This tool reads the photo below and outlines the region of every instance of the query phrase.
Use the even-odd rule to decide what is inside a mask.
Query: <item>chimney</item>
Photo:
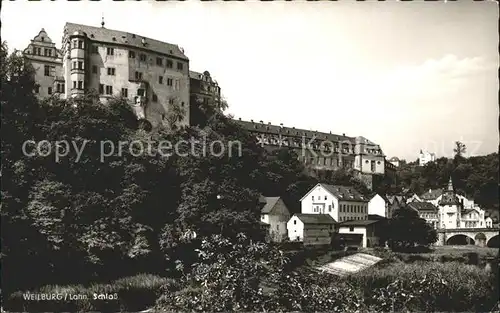
[[[254,120],[252,118],[251,122],[254,123]]]
[[[261,120],[260,119],[260,123],[263,124],[263,121]]]
[[[343,133],[344,138],[345,137],[345,133]]]
[[[329,134],[332,134],[331,130],[330,132],[329,130]]]
[[[283,123],[280,123],[280,126],[283,127]]]
[[[271,125],[270,121],[269,123],[268,121],[268,125]]]
[[[239,118],[239,122],[240,121],[243,119]]]

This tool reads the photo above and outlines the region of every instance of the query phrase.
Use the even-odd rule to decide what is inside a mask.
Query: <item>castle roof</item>
[[[122,31],[114,30],[102,27],[97,27],[71,23],[66,23],[65,28],[65,34],[70,35],[76,32],[83,32],[91,40],[114,45],[124,45],[144,50],[148,50],[180,59],[188,61],[189,60],[179,46],[135,34]]]

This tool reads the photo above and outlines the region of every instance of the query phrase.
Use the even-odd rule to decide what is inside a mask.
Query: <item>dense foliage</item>
[[[381,238],[383,242],[387,241],[389,246],[394,250],[405,250],[412,249],[419,246],[429,246],[437,241],[437,233],[435,229],[423,219],[419,217],[418,212],[412,209],[407,208],[403,208],[396,211],[393,216],[381,230],[383,231]]]

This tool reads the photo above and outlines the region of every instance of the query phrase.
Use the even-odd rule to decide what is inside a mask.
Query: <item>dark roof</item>
[[[371,220],[386,220],[386,218],[382,216],[374,214],[368,214],[368,219]]]
[[[265,213],[270,213],[280,198],[281,197],[265,197],[266,204],[264,206],[261,210],[261,213],[267,214]]]
[[[71,36],[74,32],[79,31],[86,33],[89,39],[105,43],[126,45],[141,49],[145,49],[172,56],[185,60],[189,60],[184,53],[177,45],[164,42],[131,33],[109,29],[102,27],[97,27],[71,23],[66,23],[65,28],[65,33]],[[145,41],[145,46],[143,43],[143,38]]]
[[[377,220],[354,220],[342,222],[339,226],[364,226],[369,225],[380,222],[381,220],[379,219]]]
[[[443,189],[439,188],[439,189],[432,190],[432,189],[424,193],[420,196],[421,199],[426,200],[434,200],[436,199],[443,194]]]
[[[439,209],[432,204],[433,203],[425,202],[412,202],[408,204],[409,207],[414,209],[418,211],[419,212],[423,211],[428,212],[437,212],[438,210]]]
[[[337,222],[328,214],[294,214],[305,224],[336,224]]]
[[[189,73],[189,77],[192,79],[196,79],[199,80],[202,78],[199,76],[203,76],[203,74],[195,71],[191,71],[190,69]]]
[[[353,187],[338,185],[321,184],[321,185],[341,201],[361,201],[368,202],[369,200],[368,198],[364,196],[358,191]]]
[[[302,138],[304,136],[307,138],[311,138],[315,136],[318,140],[328,140],[333,142],[346,141],[350,142],[354,144],[356,140],[356,137],[351,137],[334,134],[320,132],[302,129],[296,129],[293,127],[282,127],[279,125],[266,124],[257,122],[235,120],[241,127],[249,131],[254,132],[259,132],[275,134],[277,135],[280,134],[288,136],[294,136]]]

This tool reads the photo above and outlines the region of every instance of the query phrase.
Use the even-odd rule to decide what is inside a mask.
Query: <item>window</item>
[[[114,48],[109,48],[108,46],[107,51],[107,55],[114,55]]]
[[[44,42],[44,39],[46,38],[42,37],[41,36],[41,41]]]
[[[50,66],[46,65],[44,67],[44,75],[46,76],[50,76]]]
[[[179,62],[177,64],[177,69],[179,70],[183,70],[183,63]]]
[[[142,74],[141,72],[137,72],[136,70],[135,75],[135,79],[138,80],[142,80]]]
[[[167,59],[166,63],[166,67],[169,68],[173,68],[173,61],[168,59]]]
[[[324,196],[324,200],[327,200],[327,196]]]
[[[144,89],[138,89],[137,91],[137,95],[140,96],[144,96]]]
[[[152,101],[155,102],[159,101],[158,100],[158,99],[157,95],[153,93],[152,97]]]
[[[349,229],[350,232],[353,232],[354,231],[354,227],[352,226],[350,226]]]
[[[312,200],[314,201],[314,196],[312,196]]]
[[[105,87],[106,91],[106,95],[112,95],[113,93],[112,86],[107,86]]]
[[[297,224],[295,219],[294,221],[294,225],[296,225]]]
[[[78,68],[79,70],[83,70],[83,62],[82,61],[78,61]]]
[[[51,95],[52,93],[52,87],[48,87],[48,94]]]
[[[170,78],[167,78],[167,84],[168,86],[172,86],[173,82],[174,81]]]
[[[174,100],[173,99],[169,99],[169,101],[168,101],[170,105],[173,105],[174,104]]]
[[[146,61],[146,55],[144,54],[140,54],[140,61]]]
[[[333,211],[332,210],[332,205],[329,205],[329,212]]]
[[[93,74],[97,74],[98,73],[98,69],[96,65],[93,65],[92,68],[92,72]]]
[[[159,76],[158,80],[159,78],[159,84],[163,84],[163,76]]]
[[[97,45],[93,45],[91,48],[92,55],[93,54],[98,54],[98,47]]]
[[[134,51],[129,51],[129,58],[135,59],[136,56]]]
[[[34,91],[37,95],[39,92],[39,85],[35,85],[34,90]]]
[[[99,86],[99,94],[104,94],[104,86],[105,85],[101,84]]]
[[[156,63],[158,66],[162,66],[163,64],[163,59],[158,57],[156,59]]]
[[[77,82],[75,81],[73,81],[73,89],[76,89],[77,87]]]
[[[371,170],[373,173],[376,169],[375,161],[372,160],[371,163]]]
[[[78,81],[78,89],[82,90],[83,88],[83,81]]]
[[[83,49],[83,45],[84,47],[83,42],[84,41],[79,40],[78,41],[78,47],[79,49]]]
[[[108,68],[107,69],[107,74],[113,76],[114,76],[116,71],[115,68],[110,68],[112,67]]]
[[[276,225],[276,230],[280,231],[279,230],[279,225],[280,224]]]
[[[121,91],[122,98],[123,97],[127,98],[128,96],[128,90],[127,88],[122,88]]]
[[[44,49],[44,56],[48,56],[48,53],[49,49]]]
[[[72,47],[75,48],[77,47],[77,40],[74,40],[72,43]]]

